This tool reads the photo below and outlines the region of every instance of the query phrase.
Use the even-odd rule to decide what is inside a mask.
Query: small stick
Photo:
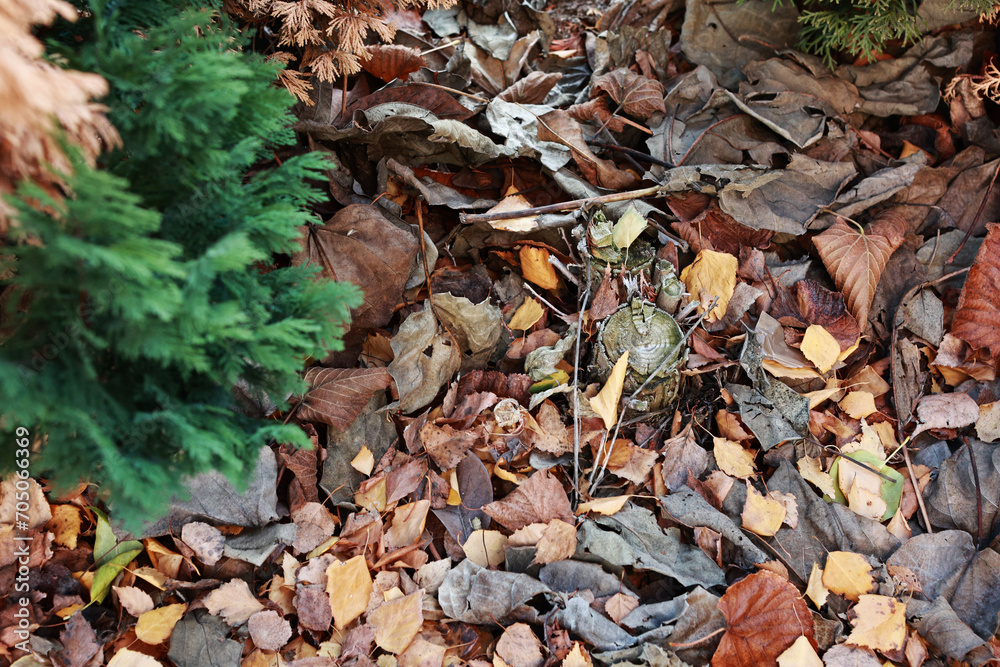
[[[650,155],[634,149],[610,143],[597,141],[588,141],[587,143],[591,145],[616,151],[622,152],[637,159],[668,168],[675,167],[668,161],[659,159]]]
[[[648,188],[568,201],[560,203],[512,211],[503,211],[494,213],[474,214],[460,213],[460,221],[464,224],[468,224],[506,220],[577,209],[585,205],[593,203],[610,203],[656,196],[661,192],[662,186],[657,185]]]
[[[413,82],[413,85],[420,85],[438,89],[451,93],[460,95],[488,104],[490,100],[481,97],[476,95],[440,85],[427,82]]]

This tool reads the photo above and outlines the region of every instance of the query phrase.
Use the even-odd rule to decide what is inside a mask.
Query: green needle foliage
[[[60,54],[72,68],[99,73],[110,82],[109,117],[122,136],[122,146],[102,156],[103,169],[89,169],[81,160],[67,180],[70,196],[58,202],[28,182],[11,201],[19,211],[5,252],[13,254],[5,326],[0,335],[0,470],[14,466],[14,429],[25,426],[44,441],[31,467],[66,488],[81,479],[95,480],[130,528],[163,512],[185,476],[215,468],[237,482],[254,465],[260,446],[272,441],[309,445],[301,429],[238,414],[231,389],[237,383],[280,404],[304,387],[299,373],[306,359],[340,347],[339,336],[360,296],[354,287],[318,279],[314,267],[272,267],[273,256],[297,250],[300,227],[315,220],[307,208],[321,193],[307,183],[332,166],[314,153],[298,157],[248,178],[246,173],[274,146],[293,142],[288,110],[294,100],[287,91],[273,86],[277,66],[242,51],[243,38],[215,12],[204,9],[177,10],[167,2],[93,0],[85,19],[57,34]]]

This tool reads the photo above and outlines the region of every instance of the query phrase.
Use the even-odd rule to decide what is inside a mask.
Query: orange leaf
[[[385,82],[389,82],[398,78],[405,81],[410,74],[417,71],[426,64],[425,60],[418,50],[400,45],[373,45],[366,48],[372,56],[370,58],[361,62],[361,67],[366,71]]]
[[[839,217],[834,225],[813,239],[822,260],[840,290],[844,293],[849,311],[854,315],[861,330],[865,328],[869,311],[879,279],[891,255],[902,244],[906,228],[906,222],[899,214],[891,211],[882,214],[862,232],[851,226]]]
[[[554,290],[558,288],[559,282],[553,266],[549,261],[550,254],[547,249],[530,246],[522,246],[519,252],[519,256],[523,275],[525,279],[547,290]]]
[[[975,261],[970,269],[959,299],[958,307],[954,315],[952,333],[969,344],[972,348],[987,348],[994,359],[1000,355],[1000,335],[996,334],[1000,326],[1000,301],[996,298],[997,289],[1000,284],[1000,223],[987,224],[987,235],[979,250]]]
[[[344,562],[336,561],[330,564],[327,569],[327,584],[326,588],[337,629],[342,629],[366,610],[373,587],[372,579],[363,555],[358,555]]]
[[[799,636],[805,636],[815,649],[814,630],[811,615],[806,604],[795,587],[780,576],[769,571],[762,571],[750,575],[729,588],[717,604],[726,619],[726,630],[711,663],[713,667],[746,667],[775,664],[777,657],[793,644]]]

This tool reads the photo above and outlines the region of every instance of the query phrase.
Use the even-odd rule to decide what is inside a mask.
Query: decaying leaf
[[[486,505],[483,510],[496,521],[509,530],[516,530],[532,523],[547,523],[556,518],[570,524],[575,523],[567,494],[559,480],[545,469],[534,473],[531,477],[503,499]]]
[[[267,651],[276,651],[282,648],[292,637],[292,629],[290,623],[274,610],[265,610],[252,615],[248,621],[248,630],[257,648]]]
[[[848,643],[866,647],[880,651],[902,651],[906,638],[906,603],[887,596],[865,594],[860,596],[852,612],[857,616],[852,622],[854,629],[848,639]]]
[[[361,412],[375,393],[389,386],[393,378],[384,368],[352,369],[312,367],[306,371],[305,379],[310,385],[310,389],[301,400],[298,411],[298,418],[307,421],[318,421],[328,424],[341,431],[346,430]]]
[[[863,232],[848,224],[845,220],[838,218],[834,225],[815,237],[813,242],[838,288],[844,293],[848,308],[862,329],[866,327],[869,308],[875,295],[875,291],[889,258],[902,243],[907,226],[904,218],[896,212],[888,211],[867,226]]]
[[[729,588],[717,605],[726,618],[726,630],[712,661],[713,667],[748,667],[775,663],[777,658],[801,636],[805,636],[811,644],[815,642],[812,617],[805,602],[800,597],[797,589],[786,580],[767,570],[752,574]]]
[[[591,88],[591,96],[595,97],[602,92],[606,93],[615,103],[619,104],[624,112],[629,115],[645,119],[657,112],[665,112],[663,86],[657,81],[635,73],[626,68],[620,68],[595,78]]]
[[[1000,285],[1000,223],[989,223],[987,227],[987,235],[981,245],[975,261],[970,269],[960,296],[957,310],[954,315],[952,334],[965,341],[975,348],[987,348],[994,359],[1000,356],[1000,303],[997,298],[997,290]]]
[[[209,594],[204,600],[205,606],[212,614],[221,616],[228,624],[234,626],[243,624],[255,613],[262,610],[263,606],[250,590],[246,581],[242,579],[232,579]]]

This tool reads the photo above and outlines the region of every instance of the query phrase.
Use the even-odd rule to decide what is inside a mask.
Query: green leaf
[[[879,495],[887,503],[887,508],[882,517],[882,521],[890,520],[898,510],[904,485],[904,479],[901,473],[890,467],[876,455],[868,451],[860,450],[850,454],[849,458],[855,462],[865,464],[876,470],[887,479],[882,478]],[[824,496],[824,499],[846,505],[847,501],[838,484],[836,488],[837,494],[834,499]],[[839,464],[842,457],[838,457],[832,465],[829,473],[836,482],[839,478]]]
[[[645,230],[647,226],[647,220],[639,213],[634,204],[631,204],[613,228],[612,239],[616,247],[620,249],[628,248]]]
[[[139,548],[120,553],[102,566],[95,572],[90,591],[91,602],[99,604],[103,602],[111,588],[112,583],[125,566],[142,553],[143,549]]]

